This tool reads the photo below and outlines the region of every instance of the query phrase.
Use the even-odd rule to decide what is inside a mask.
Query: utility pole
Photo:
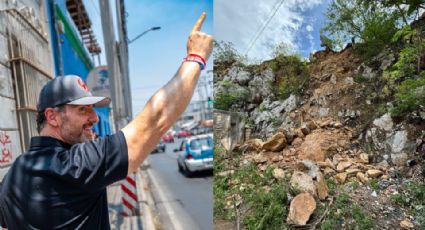
[[[125,105],[123,97],[123,89],[119,63],[118,58],[116,54],[119,53],[118,48],[116,44],[115,36],[111,10],[109,2],[104,0],[99,0],[99,4],[101,16],[101,20],[104,40],[105,46],[106,59],[108,67],[110,80],[110,86],[112,103],[113,109],[114,125],[117,130],[121,129],[126,124],[125,117]]]
[[[120,56],[120,67],[122,75],[123,85],[123,91],[125,107],[125,110],[127,122],[130,122],[132,119],[132,106],[130,82],[129,71],[129,65],[128,44],[128,40],[126,24],[125,13],[125,7],[124,0],[116,0],[117,20],[118,28],[119,34],[118,32],[119,39],[118,44]]]

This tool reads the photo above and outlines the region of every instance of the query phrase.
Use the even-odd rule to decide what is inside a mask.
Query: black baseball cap
[[[39,112],[43,111],[47,108],[54,108],[54,107],[66,104],[77,105],[94,105],[94,107],[107,107],[112,99],[105,97],[93,96],[87,86],[84,82],[79,76],[73,75],[68,75],[66,76],[60,76],[53,79],[47,82],[42,89],[39,96],[39,100],[37,106],[37,111]]]

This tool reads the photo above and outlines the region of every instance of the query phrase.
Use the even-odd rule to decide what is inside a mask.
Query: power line
[[[271,15],[269,17],[261,28],[261,30],[256,35],[252,41],[249,45],[245,53],[245,55],[247,55],[255,43],[264,31],[266,27],[267,27],[271,20],[275,15],[279,9],[282,5],[284,1],[285,0],[277,0],[279,1],[275,4],[275,8]]]
[[[259,33],[262,28],[266,22],[268,20],[265,20],[263,25],[259,27],[258,28],[251,38],[249,42],[248,43],[247,49],[245,50],[248,50],[248,48],[254,40]],[[277,0],[272,8],[273,9],[275,9],[280,2],[282,0]]]

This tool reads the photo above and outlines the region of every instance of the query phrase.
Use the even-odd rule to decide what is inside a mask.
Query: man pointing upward
[[[200,31],[206,15],[204,12],[194,25],[187,42],[187,56],[175,75],[169,82],[152,96],[141,113],[123,129],[112,135],[92,140],[92,126],[99,121],[93,108],[107,106],[111,99],[102,97],[93,97],[79,76],[58,77],[48,82],[41,90],[37,107],[37,126],[40,136],[32,137],[29,149],[17,158],[3,181],[0,196],[0,225],[11,230],[20,229],[110,229],[107,204],[106,186],[125,178],[125,176],[136,171],[139,166],[154,148],[164,134],[185,110],[194,92],[201,70],[204,69],[213,47],[213,37]]]

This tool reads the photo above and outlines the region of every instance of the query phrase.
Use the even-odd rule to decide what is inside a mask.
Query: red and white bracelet
[[[195,54],[189,54],[185,59],[184,57],[184,62],[195,62],[199,64],[201,68],[201,70],[205,69],[206,65],[205,59],[199,55]]]

